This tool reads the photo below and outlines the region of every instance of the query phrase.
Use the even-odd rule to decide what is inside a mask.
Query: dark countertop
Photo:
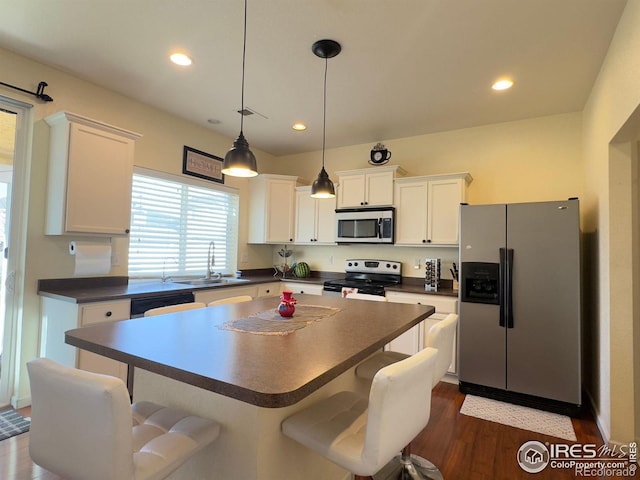
[[[216,285],[189,285],[168,281],[163,283],[159,280],[130,280],[125,276],[120,276],[38,280],[38,295],[80,304],[85,303],[144,297],[163,296],[173,293],[180,293],[208,289],[229,288],[282,281],[305,283],[318,285],[329,279],[342,278],[345,274],[334,272],[314,272],[311,277],[303,279],[275,277],[267,270],[246,273],[243,277],[248,282]],[[392,287],[387,287],[388,291],[423,294],[450,296],[457,297],[458,293],[451,288],[451,280],[442,280],[442,289],[437,292],[425,292],[424,287],[424,282],[423,278],[404,277],[402,284]]]
[[[288,335],[267,335],[221,329],[223,323],[277,308],[274,297],[261,298],[248,302],[192,310],[159,316],[103,323],[68,331],[65,336],[66,343],[128,364],[257,406],[271,408],[283,407],[296,403],[380,349],[386,344],[433,313],[432,306],[358,300],[347,300],[337,297],[298,294],[298,305],[318,305],[339,308],[339,312],[316,321]],[[190,328],[183,328],[186,321]]]

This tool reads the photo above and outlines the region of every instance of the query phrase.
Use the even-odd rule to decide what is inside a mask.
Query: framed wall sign
[[[208,180],[214,181],[220,183],[224,183],[224,175],[221,171],[223,163],[223,159],[214,155],[186,146],[184,146],[183,157],[183,166],[182,173]]]

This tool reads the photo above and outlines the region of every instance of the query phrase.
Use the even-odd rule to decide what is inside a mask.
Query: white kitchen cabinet
[[[130,299],[112,301],[78,304],[42,296],[41,305],[43,318],[42,325],[43,330],[42,334],[41,355],[68,366],[98,373],[110,375],[120,378],[126,383],[127,379],[127,365],[123,363],[74,347],[65,343],[64,338],[64,331],[94,324],[128,319],[130,314]]]
[[[429,330],[434,324],[441,320],[449,313],[457,313],[458,305],[457,298],[438,295],[405,293],[389,291],[386,295],[388,302],[429,305],[435,306],[436,313],[389,343],[385,346],[385,350],[390,350],[412,355],[416,353],[425,347],[426,338]],[[448,373],[453,374],[457,374],[457,337],[454,335],[454,343],[453,347],[452,360]]]
[[[466,202],[466,188],[473,178],[467,173],[443,175],[401,178],[395,180],[396,218],[396,235],[395,244],[402,246],[442,245],[447,246],[458,244],[459,225],[459,204]]]
[[[387,166],[389,165],[364,169],[336,172],[338,179],[337,208],[352,208],[382,206],[394,206],[394,179],[405,174],[404,170],[397,165]]]
[[[284,281],[282,291],[286,290],[291,291],[295,294],[323,295],[323,288],[324,288],[322,284],[314,284],[299,282],[288,282]]]
[[[335,211],[336,203],[335,198],[323,199],[314,198],[310,196],[311,190],[311,186],[305,186],[301,187],[296,187],[295,244],[321,245],[335,244]]]
[[[271,243],[291,243],[294,239],[295,205],[295,189],[299,177],[279,175],[263,174],[249,179],[250,191],[249,222],[248,243],[266,244]]]
[[[139,134],[67,112],[59,112],[44,119],[50,127],[50,140],[45,235],[82,234],[115,236],[128,234],[130,226],[132,174],[134,159],[134,144]]]
[[[283,283],[279,281],[270,283],[257,285],[258,291],[258,297],[279,296],[282,290]]]
[[[258,288],[255,284],[251,286],[233,287],[202,289],[194,290],[194,302],[201,302],[207,304],[212,301],[230,297],[246,295],[256,298],[258,297]]]

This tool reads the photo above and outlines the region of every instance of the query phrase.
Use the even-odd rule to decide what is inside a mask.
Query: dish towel
[[[347,287],[343,287],[341,292],[342,296],[342,298],[346,298],[349,293],[357,293],[359,289],[355,288]]]

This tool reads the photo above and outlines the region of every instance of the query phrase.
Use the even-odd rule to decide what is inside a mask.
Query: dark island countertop
[[[269,335],[221,328],[227,322],[277,308],[273,297],[261,298],[248,302],[185,311],[166,315],[98,324],[68,331],[65,336],[66,343],[149,371],[257,406],[270,408],[283,407],[296,403],[360,362],[398,336],[423,320],[435,311],[431,306],[343,299],[339,297],[297,294],[298,306],[306,304],[340,309],[337,313],[312,322],[288,335]]]
[[[38,281],[38,295],[80,304],[85,303],[156,296],[209,289],[229,288],[284,281],[310,284],[315,285],[322,285],[325,280],[340,278],[345,274],[334,272],[314,272],[310,278],[287,278],[275,277],[267,271],[248,272],[243,278],[246,282],[215,285],[188,285],[169,280],[165,283],[159,280],[131,280],[125,276],[117,276],[57,279],[44,279]],[[426,292],[424,288],[424,278],[405,277],[400,285],[385,288],[388,291],[417,294],[439,295],[453,297],[457,297],[459,291],[451,289],[451,280],[442,280],[442,288],[437,292]]]

